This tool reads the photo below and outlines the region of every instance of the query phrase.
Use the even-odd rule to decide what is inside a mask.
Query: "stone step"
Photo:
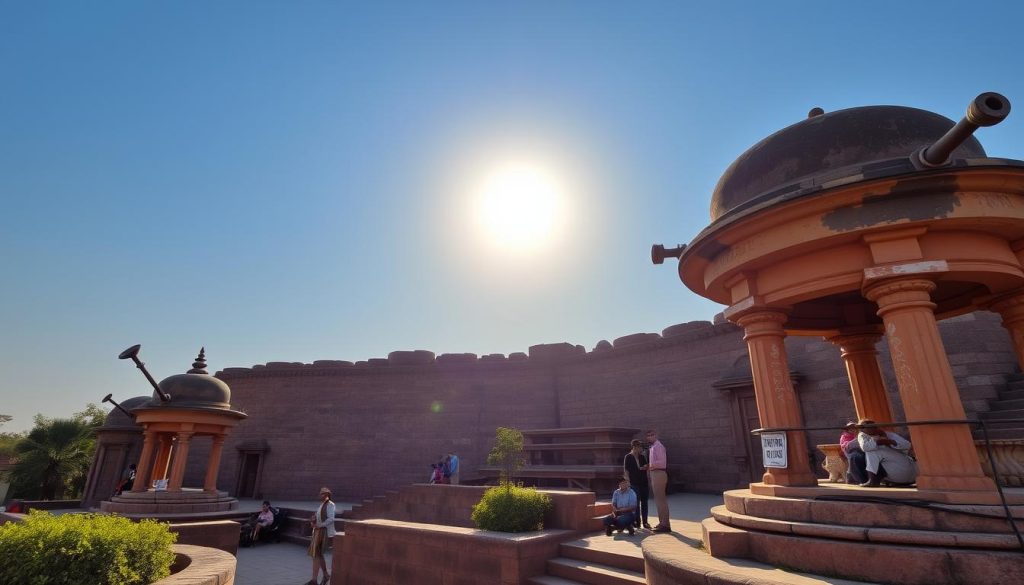
[[[585,542],[560,543],[559,552],[562,557],[572,559],[619,568],[639,573],[644,573],[644,565],[642,556],[622,554],[608,550],[602,550],[589,545]]]
[[[532,585],[581,585],[580,581],[575,581],[568,579],[546,575],[529,578],[528,583]]]
[[[910,546],[888,543],[849,541],[757,531],[745,531],[750,557],[760,562],[820,575],[841,575],[847,579],[906,585],[957,585],[966,583],[992,585],[1018,585],[1024,582],[1024,555],[1018,550],[1012,551],[976,550],[937,546]],[[713,535],[709,534],[710,524],[705,522],[705,534],[712,542],[711,549],[714,554]]]
[[[1012,374],[1007,377],[1007,381],[1006,386],[1008,389],[1015,390],[1024,389],[1024,374],[1017,373],[1019,374]]]
[[[991,410],[1015,410],[1024,412],[1024,398],[1017,399],[1006,399],[991,401],[989,402]]]
[[[547,574],[553,576],[571,580],[591,585],[646,585],[647,581],[642,573],[619,568],[590,563],[585,561],[560,557],[547,561]]]
[[[1010,410],[995,410],[978,413],[979,418],[988,421],[990,420],[995,421],[1005,419],[1019,419],[1024,420],[1024,410],[1020,409],[1014,409]]]
[[[1024,427],[1014,427],[1009,425],[1014,423],[1007,423],[1007,426],[991,428],[991,425],[988,429],[988,435],[990,440],[1005,440],[1024,439]],[[974,439],[983,439],[984,437],[980,429],[974,432]]]
[[[999,394],[1000,400],[1009,400],[1024,399],[1024,387],[1019,389],[1009,390],[1009,389],[1000,391]]]
[[[1011,534],[1012,530],[1005,518],[1002,506],[933,504],[927,507],[885,497],[884,492],[858,487],[856,496],[843,496],[842,500],[835,496],[830,500],[827,496],[813,499],[775,497],[753,494],[748,490],[731,490],[724,493],[724,508],[733,513],[757,518],[814,524],[836,524],[861,530],[890,528],[916,530],[934,530],[952,533],[976,533]],[[1019,522],[1024,522],[1024,505],[1011,505],[1011,510]],[[978,513],[989,517],[975,517]]]
[[[994,550],[1018,550],[1020,546],[1014,534],[954,532],[938,530],[913,530],[894,528],[882,528],[801,522],[763,518],[739,514],[730,511],[724,506],[717,506],[711,509],[712,517],[718,522],[732,527],[751,531],[768,532],[818,538],[912,546],[963,548]]]

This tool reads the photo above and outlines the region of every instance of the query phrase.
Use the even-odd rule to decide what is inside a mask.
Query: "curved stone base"
[[[206,547],[180,544],[176,544],[172,546],[177,558],[173,570],[178,570],[168,577],[152,584],[154,585],[233,585],[235,581],[236,567],[236,560],[234,556],[224,551]]]
[[[110,501],[101,502],[100,507],[103,512],[130,515],[144,515],[151,516],[232,511],[238,508],[238,501],[223,491],[209,492],[196,489],[184,489],[180,491],[163,491],[125,492],[121,495],[112,497]]]
[[[1024,556],[1000,506],[947,504],[885,496],[906,495],[899,491],[863,489],[859,500],[849,491],[839,499],[823,499],[821,492],[812,497],[790,497],[768,496],[757,489],[725,492],[725,505],[712,508],[712,516],[702,523],[704,546],[713,557],[738,557],[815,574],[901,585],[958,585],[963,583],[1010,584],[1024,583]],[[1010,506],[1015,518],[1024,519],[1024,505]]]

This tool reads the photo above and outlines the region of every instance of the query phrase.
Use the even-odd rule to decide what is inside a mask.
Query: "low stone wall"
[[[568,530],[552,530],[515,534],[484,531],[463,527],[422,524],[392,520],[375,519],[347,522],[345,534],[334,537],[332,584],[359,585],[435,585],[439,583],[491,583],[505,585],[525,585],[530,578],[544,574],[546,561],[558,555],[558,545],[575,534]]]
[[[182,523],[171,523],[169,527],[170,531],[178,534],[178,544],[187,545],[192,545],[217,549],[235,555],[238,547],[240,532],[240,523],[232,521],[223,520],[219,521],[192,522]]]
[[[223,551],[211,548],[184,544],[177,544],[172,546],[177,556],[174,569],[181,569],[167,577],[151,585],[234,585],[236,569],[236,560],[234,556]]]
[[[75,509],[81,507],[81,500],[40,500],[36,501],[28,500],[21,501],[25,512],[32,510],[60,510]]]

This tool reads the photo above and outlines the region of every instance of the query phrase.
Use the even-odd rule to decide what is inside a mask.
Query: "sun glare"
[[[555,175],[537,165],[517,163],[498,167],[484,177],[475,195],[476,217],[483,238],[503,249],[518,253],[528,253],[543,247],[556,235],[563,221],[565,198],[564,187]]]

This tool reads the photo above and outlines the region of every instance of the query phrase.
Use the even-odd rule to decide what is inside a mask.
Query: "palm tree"
[[[45,419],[41,417],[36,421],[36,426],[14,446],[15,463],[9,473],[13,496],[25,498],[62,499],[69,491],[73,496],[81,489],[90,464],[94,444],[93,433],[94,426],[89,420],[75,419]]]

